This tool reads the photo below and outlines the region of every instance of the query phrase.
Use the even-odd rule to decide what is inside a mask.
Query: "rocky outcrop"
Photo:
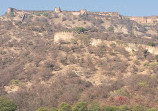
[[[59,43],[61,41],[68,42],[72,41],[70,40],[74,38],[74,36],[72,32],[58,32],[54,34],[54,43]]]

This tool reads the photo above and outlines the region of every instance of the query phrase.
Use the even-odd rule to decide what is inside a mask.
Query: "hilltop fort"
[[[68,12],[72,12],[72,14],[76,16],[88,14],[94,14],[100,16],[112,16],[117,17],[121,19],[129,19],[141,24],[153,24],[157,22],[158,22],[158,16],[123,16],[118,13],[120,12],[87,12],[87,10],[85,9],[83,9],[79,11],[65,11],[64,9],[62,12],[60,8],[54,8],[54,10],[46,10],[42,11],[28,10],[30,11],[26,10],[20,10],[13,8],[8,8],[8,13],[15,12],[19,14],[29,14],[35,12],[52,12],[57,13]]]
[[[113,16],[120,17],[120,14],[117,12],[87,12],[87,10],[85,9],[83,9],[79,11],[65,11],[64,9],[62,12],[60,8],[54,8],[54,10],[46,10],[40,11],[28,10],[30,11],[26,10],[20,10],[13,8],[8,8],[8,13],[15,12],[19,14],[24,14],[22,13],[29,14],[35,12],[50,12],[54,13],[52,12],[57,13],[68,12],[72,12],[72,14],[78,16],[79,15],[92,14],[96,14],[102,16]]]
[[[119,110],[127,109],[131,111],[158,111],[157,109],[153,110],[153,108],[158,108],[158,27],[158,16],[140,17],[128,16],[124,16],[117,12],[91,12],[84,9],[77,11],[68,11],[57,8],[50,10],[42,10],[38,11],[32,10],[21,10],[13,8],[8,8],[8,10],[4,15],[0,16],[0,111],[4,111],[4,109],[10,109],[10,111],[42,111],[40,110],[50,111],[55,110],[59,111],[67,109],[70,111],[79,110],[76,108],[83,108],[87,111],[93,110],[94,107],[98,110],[116,109]]]

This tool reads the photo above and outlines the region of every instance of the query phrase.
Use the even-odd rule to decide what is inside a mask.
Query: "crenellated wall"
[[[106,16],[111,16],[116,17],[120,17],[120,14],[117,12],[86,12],[89,14],[103,16],[103,17]]]
[[[145,17],[141,17],[129,16],[131,17],[126,17],[129,18],[131,20],[135,21],[141,24],[155,24],[153,23],[158,22],[158,16],[153,16]]]
[[[96,15],[105,16],[114,16],[118,17],[121,15],[117,12],[87,12],[87,10],[85,9],[83,9],[79,11],[71,11],[73,15],[79,16],[80,15],[92,14]],[[13,12],[21,13],[25,13],[28,14],[26,13],[40,12],[54,12],[59,13],[62,12],[60,8],[54,8],[54,11],[52,10],[45,10],[41,11],[29,10],[30,11],[26,10],[20,10],[13,8],[8,8],[8,13]]]
[[[71,11],[73,15],[77,16],[81,15],[85,15],[87,14],[99,16],[104,17],[110,16],[113,17],[118,17],[119,19],[130,18],[128,19],[138,22],[136,23],[145,24],[151,24],[158,23],[158,16],[150,16],[146,17],[142,16],[143,17],[131,16],[123,16],[121,15],[117,12],[87,12],[87,10],[85,9],[83,9],[79,11]],[[28,11],[24,10],[18,10],[14,8],[8,8],[8,13],[15,12],[17,12],[19,14],[25,14],[23,13],[27,14],[35,12],[51,12],[60,13],[62,12],[60,8],[55,8],[54,11],[52,10],[36,11],[32,10]]]

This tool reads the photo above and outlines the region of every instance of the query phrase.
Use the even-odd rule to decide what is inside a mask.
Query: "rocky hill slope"
[[[116,99],[120,96],[127,98],[126,104],[132,106],[139,104],[149,108],[154,107],[158,108],[158,35],[157,37],[158,28],[158,24],[148,25],[150,24],[143,25],[131,20],[108,15],[104,16],[95,14],[88,13],[81,15],[75,15],[71,12],[63,11],[59,13],[53,12],[32,12],[23,16],[17,12],[7,13],[0,17],[0,96],[6,95],[15,101],[18,106],[18,110],[23,111],[33,111],[42,106],[58,106],[62,102],[66,102],[70,104],[74,104],[78,101],[85,100],[89,103],[96,101],[103,105],[110,104],[115,105],[119,105]]]

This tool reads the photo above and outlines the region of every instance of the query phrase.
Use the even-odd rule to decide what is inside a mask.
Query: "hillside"
[[[54,11],[27,11],[13,10],[9,9],[9,12],[0,17],[0,95],[9,97],[11,99],[17,104],[17,111],[34,111],[41,107],[58,107],[63,101],[72,105],[79,101],[85,100],[89,104],[97,101],[101,106],[108,105],[114,105],[118,106],[122,105],[117,100],[120,96],[127,99],[126,104],[132,107],[139,104],[147,108],[151,108],[153,107],[158,108],[158,35],[158,25],[156,22],[148,24],[139,23],[116,13],[86,12],[86,10],[82,10],[78,12],[62,11],[59,8]]]

